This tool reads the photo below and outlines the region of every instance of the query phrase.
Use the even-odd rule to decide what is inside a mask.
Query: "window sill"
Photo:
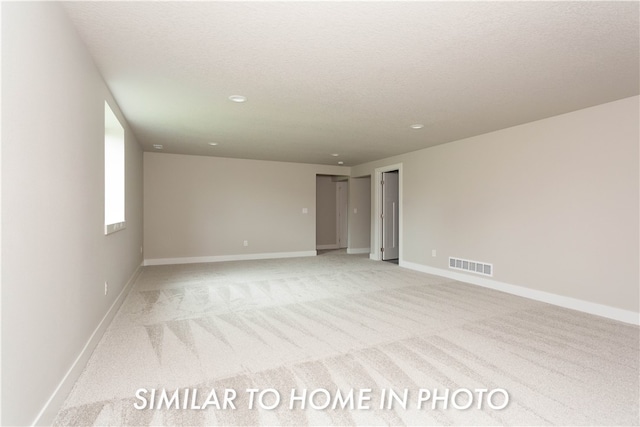
[[[105,225],[105,235],[113,234],[114,233],[125,229],[126,227],[126,222],[122,222]]]

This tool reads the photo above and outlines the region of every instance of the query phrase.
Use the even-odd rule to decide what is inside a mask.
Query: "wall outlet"
[[[247,247],[249,244],[248,240],[244,240],[243,242],[243,246]]]
[[[302,208],[302,213],[304,214],[308,214],[308,208]]]
[[[108,283],[106,280],[104,283],[104,291],[105,297],[108,293]]]
[[[354,214],[357,214],[358,210],[359,209],[355,208],[353,210]]]
[[[432,252],[432,257],[436,257],[436,249],[433,249]]]

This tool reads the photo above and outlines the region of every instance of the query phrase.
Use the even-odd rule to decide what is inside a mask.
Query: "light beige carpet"
[[[336,251],[310,258],[146,267],[104,336],[57,417],[55,425],[639,425],[639,328],[621,323],[405,269]],[[183,402],[186,390],[198,389],[195,406],[202,406],[212,389],[223,393],[226,388],[236,392],[235,409],[217,409],[212,403],[204,409],[181,409],[191,406],[191,395]],[[344,398],[351,391],[371,397],[360,406],[322,410],[326,397],[320,389],[326,390],[334,401],[338,389]],[[143,409],[134,406],[150,406],[152,390],[179,393],[179,408]],[[289,407],[291,390],[317,394],[304,410]],[[494,391],[491,409],[485,395],[478,399],[478,389],[504,389],[509,394],[509,404],[500,410],[503,395]],[[382,398],[391,388],[401,396],[407,389],[406,410],[399,398],[390,409]],[[272,406],[277,392],[283,400],[275,409],[260,409],[257,393],[262,393],[264,407]],[[425,389],[443,399],[426,400],[418,410],[419,397],[426,398]],[[246,389],[258,389],[251,410]]]

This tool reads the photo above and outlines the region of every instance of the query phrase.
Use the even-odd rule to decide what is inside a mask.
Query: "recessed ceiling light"
[[[345,163],[343,161],[339,161],[338,164],[338,165],[342,165]]]
[[[334,153],[332,154],[331,155],[331,156],[336,157],[340,156],[339,155],[338,153]]]
[[[229,96],[229,100],[233,101],[234,102],[241,103],[246,102],[247,98],[245,96],[239,95],[231,95],[233,96]]]
[[[410,125],[410,128],[415,129],[420,129],[424,128],[424,125],[422,124],[414,124]]]
[[[216,142],[209,142],[208,145],[212,146],[216,146],[219,144]]]
[[[163,145],[159,144],[153,144],[153,148],[158,150],[162,150],[163,149]]]

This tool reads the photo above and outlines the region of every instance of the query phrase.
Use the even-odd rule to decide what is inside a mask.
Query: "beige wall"
[[[337,246],[337,185],[332,176],[317,176],[316,183],[316,246],[320,248],[324,246]]]
[[[352,176],[371,174],[375,168],[398,163],[403,163],[404,232],[400,238],[405,261],[447,270],[448,256],[494,263],[494,280],[635,312],[639,312],[639,119],[638,96],[625,99],[352,168]],[[431,257],[431,249],[437,249],[437,257]]]
[[[146,260],[297,252],[316,251],[316,174],[348,175],[349,168],[344,167],[166,154],[162,153],[144,153],[144,242]],[[249,246],[243,247],[243,240],[248,240]],[[309,209],[307,214],[302,213],[303,208]]]
[[[111,97],[100,75],[58,4],[52,3],[2,2],[2,379],[2,425],[27,425],[33,422],[76,359],[115,299],[141,262],[140,247],[142,239],[142,152],[126,127],[126,229],[108,236],[104,236],[104,101]],[[110,283],[109,295],[104,295],[104,280]]]
[[[370,248],[371,214],[371,179],[369,175],[365,177],[353,178],[349,179],[349,249],[354,250]]]
[[[2,425],[30,425],[54,392],[141,261],[142,227],[142,154],[127,126],[126,230],[103,236],[103,102],[111,98],[105,85],[58,3],[2,3]],[[445,269],[448,255],[494,263],[495,280],[639,312],[639,244],[638,97],[634,97],[353,168],[353,176],[370,175],[375,167],[403,163],[404,231],[402,241],[404,261]],[[149,153],[144,155],[145,258],[169,258],[315,250],[315,174],[349,175],[349,168]],[[353,179],[350,194],[350,247],[357,248],[366,240],[352,209],[358,202]],[[110,281],[110,293],[104,296],[104,280]]]

